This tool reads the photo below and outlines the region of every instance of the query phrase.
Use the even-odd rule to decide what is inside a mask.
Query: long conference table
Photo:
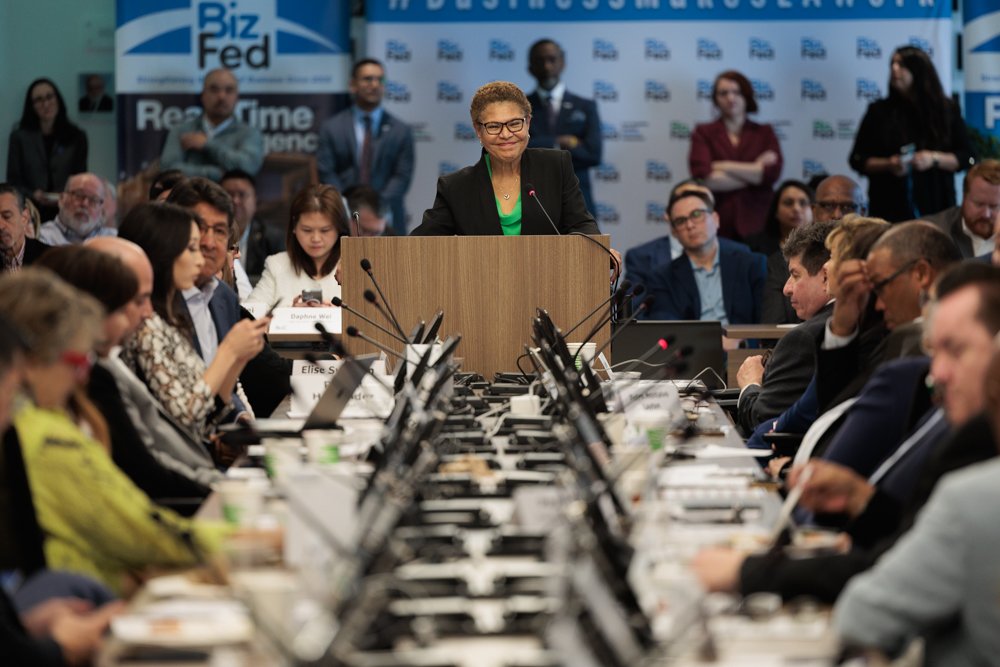
[[[686,563],[703,546],[726,544],[751,550],[765,548],[782,503],[718,405],[703,397],[679,397],[687,431],[645,426],[643,416],[612,412],[603,423],[613,443],[606,469],[634,522],[628,538],[635,552],[628,578],[657,640],[670,645],[653,664],[702,665],[708,650],[720,665],[828,664],[836,649],[826,610],[808,604],[789,611],[770,599],[762,602],[775,607],[763,618],[745,613],[735,598],[704,596]],[[245,550],[246,545],[230,550],[229,587],[206,586],[184,573],[149,582],[131,602],[129,619],[147,623],[146,640],[125,641],[117,630],[108,638],[96,664],[103,666],[139,664],[161,667],[200,665],[278,666],[295,664],[288,646],[302,640],[302,627],[327,613],[320,591],[330,571],[330,542],[347,534],[339,529],[355,520],[350,500],[355,498],[367,466],[356,462],[380,433],[382,419],[344,420],[345,432],[329,435],[310,433],[305,438],[267,438],[262,445],[271,475],[262,522],[284,527],[285,543],[281,558]],[[185,608],[193,600],[238,605],[249,611],[250,627],[239,641],[215,646],[210,639],[170,641],[171,619],[158,619],[165,634],[156,638],[156,615],[173,603],[178,623],[196,626],[182,615],[204,613]],[[511,637],[453,637],[472,665],[530,664],[533,653]],[[511,524],[541,520],[512,507],[524,498],[496,502],[488,508]],[[509,573],[510,562],[496,563],[479,553],[471,570]],[[203,518],[222,517],[220,498],[214,493],[198,513]],[[606,388],[613,407],[626,390],[635,393],[641,385],[617,383]],[[336,442],[339,462],[322,462],[328,441]],[[408,566],[418,581],[434,564],[416,562]],[[503,408],[482,423],[486,430],[504,413]],[[401,660],[384,664],[460,664]],[[523,662],[503,662],[527,650]],[[476,467],[472,456],[461,464]],[[447,475],[444,462],[436,473]]]

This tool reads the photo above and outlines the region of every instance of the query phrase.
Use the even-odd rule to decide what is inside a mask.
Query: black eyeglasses
[[[479,123],[489,135],[499,135],[505,126],[511,133],[516,133],[522,130],[526,124],[526,119],[522,117],[513,119],[506,122],[495,122]]]
[[[839,210],[843,214],[858,213],[861,207],[857,202],[843,202],[817,201],[815,205],[826,213],[831,214]]]
[[[903,264],[902,266],[887,277],[873,284],[871,290],[876,296],[881,296],[881,293],[887,285],[912,268],[919,260],[919,258],[915,258]]]
[[[681,216],[669,219],[673,228],[679,228],[690,222],[698,224],[711,212],[706,209],[696,209],[687,216]]]

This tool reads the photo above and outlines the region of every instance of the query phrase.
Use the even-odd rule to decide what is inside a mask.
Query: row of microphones
[[[643,286],[637,284],[636,289],[639,292],[631,291],[632,283],[626,279],[621,284],[618,289],[614,292],[568,330],[563,333],[567,337],[602,309],[606,307],[616,299],[623,298],[630,294],[629,298],[641,294],[644,290]]]
[[[630,324],[643,314],[649,310],[653,301],[653,296],[646,296],[629,318],[620,324],[616,336]],[[609,322],[611,318],[611,312],[606,317],[601,320],[588,334],[581,345],[577,353],[577,357],[582,352],[583,346],[587,343],[597,334],[599,330]],[[601,349],[601,352],[608,346],[615,336],[612,336]],[[574,364],[576,359],[574,357]]]
[[[392,338],[406,345],[407,341],[394,332],[380,325],[360,312],[346,304],[340,297],[333,297],[331,302],[334,306],[339,307],[356,316],[373,326]]]

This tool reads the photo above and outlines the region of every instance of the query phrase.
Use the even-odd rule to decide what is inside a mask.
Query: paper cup
[[[341,460],[341,447],[344,443],[344,432],[337,430],[318,430],[303,432],[303,439],[308,451],[308,460],[315,464],[338,464]]]
[[[227,523],[242,527],[253,526],[262,513],[265,495],[268,485],[267,480],[255,479],[225,479],[214,485],[214,490],[220,497],[223,516]]]
[[[588,366],[592,366],[596,353],[596,343],[592,342],[586,343],[567,343],[568,350],[575,360],[575,366],[578,370],[582,368],[582,363],[587,362]]]

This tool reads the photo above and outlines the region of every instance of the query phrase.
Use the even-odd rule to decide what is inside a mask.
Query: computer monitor
[[[638,359],[654,347],[660,338],[667,339],[670,343],[668,350],[658,350],[642,363],[630,369],[641,372],[643,379],[655,379],[692,378],[707,368],[712,368],[720,378],[725,378],[726,370],[722,341],[723,331],[720,321],[669,321],[646,320],[632,322],[619,334],[616,327],[611,350],[612,365],[618,372],[628,367],[627,360]],[[677,352],[686,347],[691,347],[691,354],[686,357],[683,371],[675,375],[663,375],[664,365],[677,361]],[[709,372],[700,376],[710,388],[719,382],[713,382]]]

